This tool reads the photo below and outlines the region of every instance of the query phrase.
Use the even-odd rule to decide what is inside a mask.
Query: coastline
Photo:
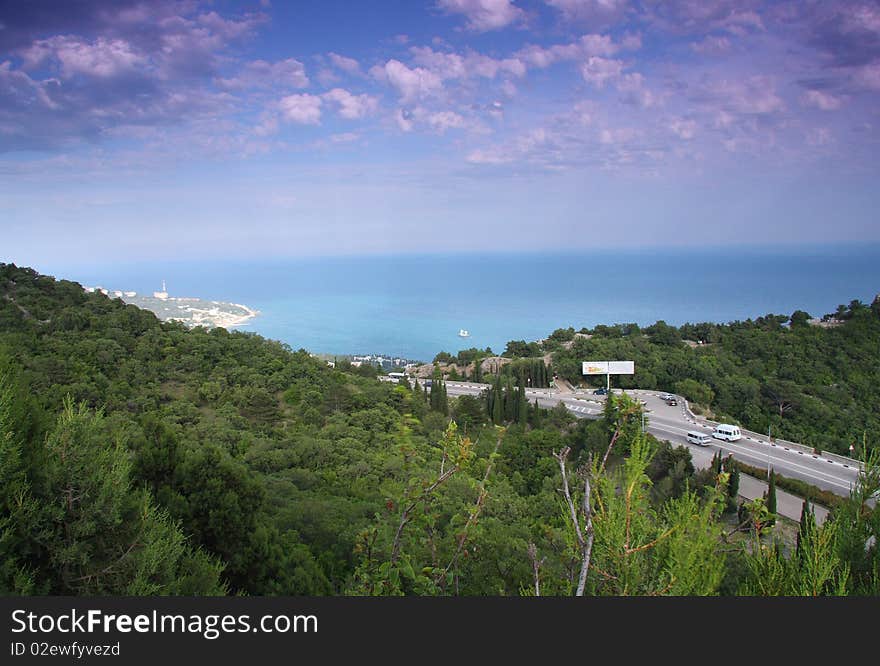
[[[259,315],[260,311],[251,308],[245,305],[236,303],[231,303],[229,304],[245,310],[245,314],[238,316],[230,315],[230,322],[222,326],[226,328],[242,326]]]
[[[128,304],[132,304],[151,312],[163,321],[175,321],[183,323],[191,328],[201,326],[209,328],[218,327],[228,329],[243,326],[259,315],[259,311],[243,304],[218,301],[209,301],[194,297],[179,297],[171,296],[165,291],[163,282],[163,291],[141,295],[134,291],[110,290],[100,286],[93,287],[83,286],[84,291],[91,293],[98,292],[110,298],[117,298]]]

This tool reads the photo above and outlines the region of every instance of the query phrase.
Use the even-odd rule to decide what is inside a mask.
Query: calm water
[[[782,252],[750,249],[552,254],[464,255],[314,259],[266,263],[171,263],[82,269],[40,270],[87,284],[152,293],[165,278],[170,294],[244,303],[263,313],[243,328],[312,352],[392,354],[429,361],[440,349],[456,353],[460,348],[489,346],[500,354],[509,339],[536,340],[560,327],[631,322],[646,325],[662,319],[671,324],[702,321],[724,322],[772,313],[787,314],[798,308],[818,317],[855,298],[869,303],[880,290],[880,244],[855,247],[816,248]],[[462,327],[472,335],[465,340],[457,335]]]

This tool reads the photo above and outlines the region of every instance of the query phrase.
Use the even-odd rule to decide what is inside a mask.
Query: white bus
[[[742,438],[741,432],[738,426],[727,424],[720,424],[714,428],[712,435],[714,438],[729,441],[736,441]]]
[[[709,446],[711,441],[711,436],[702,432],[690,431],[686,433],[686,438],[688,442],[702,446]]]

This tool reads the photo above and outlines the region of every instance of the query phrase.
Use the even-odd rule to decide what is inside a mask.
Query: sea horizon
[[[429,362],[439,351],[455,352],[472,347],[502,352],[508,340],[539,340],[558,328],[634,323],[644,327],[661,319],[674,326],[705,321],[720,323],[803,310],[818,318],[855,299],[870,303],[880,291],[880,243],[839,243],[826,245],[677,247],[516,252],[485,252],[308,257],[254,261],[244,260],[158,261],[82,266],[31,266],[38,271],[91,286],[148,293],[157,290],[164,279],[172,296],[241,303],[261,313],[235,330],[250,331],[317,354],[342,355],[379,354]],[[470,331],[470,338],[458,337],[459,329]]]

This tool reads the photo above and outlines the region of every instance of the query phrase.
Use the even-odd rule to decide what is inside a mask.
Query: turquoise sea
[[[380,353],[430,361],[437,352],[489,346],[500,354],[509,339],[539,340],[559,327],[631,322],[646,325],[662,319],[671,324],[704,321],[726,322],[770,313],[789,314],[797,308],[819,317],[854,299],[870,303],[880,290],[880,244],[787,249],[723,248],[706,249],[561,253],[346,257],[259,262],[172,262],[63,268],[37,266],[37,270],[92,285],[143,292],[156,291],[166,279],[169,294],[243,303],[262,313],[243,329],[321,354]],[[458,336],[460,328],[471,332],[467,339]]]

